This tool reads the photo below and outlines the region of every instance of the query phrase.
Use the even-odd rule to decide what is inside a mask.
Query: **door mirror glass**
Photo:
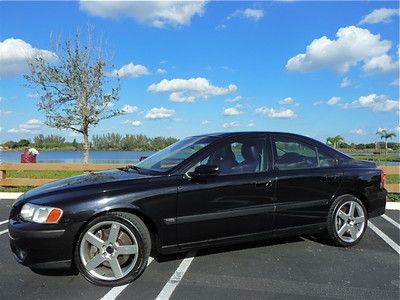
[[[190,175],[196,178],[204,178],[209,177],[218,176],[220,172],[218,167],[215,165],[199,165],[201,166],[197,166],[195,169]]]

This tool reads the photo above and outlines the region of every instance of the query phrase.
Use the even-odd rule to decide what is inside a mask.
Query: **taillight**
[[[386,176],[383,170],[381,170],[380,179],[380,187],[383,188],[384,188],[386,177]]]

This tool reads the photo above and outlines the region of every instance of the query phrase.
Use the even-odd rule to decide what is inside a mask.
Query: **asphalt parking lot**
[[[354,248],[338,248],[327,245],[311,237],[304,237],[266,241],[200,251],[164,258],[160,261],[152,260],[140,278],[130,285],[111,289],[91,285],[79,275],[57,272],[53,274],[37,274],[15,262],[9,249],[6,220],[13,200],[0,200],[0,299],[166,299],[268,299],[272,298],[291,299],[316,299],[339,298],[368,299],[400,299],[399,262],[400,228],[400,212],[396,210],[387,210],[384,216],[373,219],[362,241]]]

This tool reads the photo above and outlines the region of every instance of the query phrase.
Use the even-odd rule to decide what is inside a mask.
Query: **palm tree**
[[[381,137],[380,138],[385,140],[385,155],[387,155],[387,140],[393,138],[397,136],[396,133],[392,132],[388,132],[387,130],[383,129],[381,130],[380,130],[375,134],[377,134]]]
[[[328,137],[326,140],[327,143],[335,148],[339,148],[340,145],[345,141],[343,137],[339,135],[338,135],[334,137]]]

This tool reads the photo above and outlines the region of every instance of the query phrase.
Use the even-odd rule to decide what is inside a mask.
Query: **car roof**
[[[263,134],[281,134],[295,136],[306,138],[311,138],[306,136],[298,134],[286,132],[263,131],[237,131],[235,132],[218,132],[206,134],[197,135],[194,137],[221,137],[221,138],[225,137],[236,136],[248,135]]]

